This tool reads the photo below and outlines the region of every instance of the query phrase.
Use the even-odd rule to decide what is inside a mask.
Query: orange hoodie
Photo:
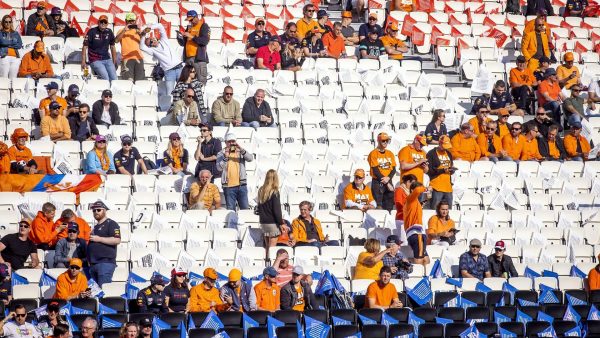
[[[78,238],[84,239],[85,241],[89,243],[90,233],[91,235],[91,229],[88,223],[83,219],[79,217],[75,216],[75,221],[78,225],[79,227],[79,233]],[[64,230],[57,235],[57,241],[63,238],[67,238],[68,234],[68,230],[65,228]],[[55,228],[59,226],[64,222],[62,218],[59,218],[55,223]]]
[[[77,275],[74,281],[72,281],[68,270],[63,273],[57,278],[56,287],[56,291],[53,297],[55,299],[61,299],[66,300],[83,292],[88,288],[88,281],[85,275],[81,272]]]
[[[469,137],[464,137],[464,135],[458,132],[451,140],[452,148],[449,150],[452,154],[454,159],[458,159],[467,161],[471,162],[479,160],[481,156],[480,150],[475,138]]]
[[[54,230],[57,228],[52,220],[48,221],[42,211],[38,211],[37,215],[33,221],[31,227],[31,231],[29,237],[36,245],[43,244],[47,244],[51,247],[55,246],[55,245],[58,240],[58,232]]]
[[[588,276],[588,281],[589,291],[598,290],[600,290],[600,270],[599,266],[595,267],[589,271]]]

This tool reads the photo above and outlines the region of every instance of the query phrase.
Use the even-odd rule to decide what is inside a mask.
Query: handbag
[[[159,81],[163,79],[165,75],[164,69],[159,65],[161,64],[156,64],[153,69],[151,73],[151,76],[154,81]]]

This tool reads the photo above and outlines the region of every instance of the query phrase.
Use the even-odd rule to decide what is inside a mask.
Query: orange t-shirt
[[[600,290],[600,273],[598,270],[598,266],[595,267],[589,271],[588,276],[588,282],[589,290],[591,291],[596,290]]]
[[[568,77],[573,73],[577,74],[576,75],[575,77],[569,80],[567,80],[564,87],[568,89],[570,89],[573,85],[577,84],[580,78],[580,72],[577,66],[574,66],[570,69],[562,65],[559,65],[556,70],[559,81],[564,79]]]
[[[382,287],[379,282],[375,281],[368,286],[366,294],[367,301],[365,303],[365,308],[369,308],[369,303],[368,299],[374,299],[376,305],[381,306],[389,306],[392,304],[393,300],[398,298],[398,294],[394,284],[390,283],[387,284]]]
[[[560,158],[560,152],[558,148],[557,147],[555,142],[548,142],[549,150],[549,156],[556,159]]]
[[[342,209],[346,209],[346,201],[350,200],[351,201],[357,204],[363,205],[370,204],[374,199],[371,189],[368,185],[364,184],[364,188],[362,189],[358,188],[353,182],[347,185],[344,189],[343,196],[344,196],[344,200],[342,205]]]
[[[532,86],[536,78],[535,77],[532,70],[526,67],[523,71],[522,71],[515,67],[510,70],[509,82],[512,83],[516,83],[520,85],[525,85]]]
[[[70,297],[77,295],[85,291],[88,287],[88,281],[85,275],[81,272],[77,275],[74,282],[69,275],[69,271],[66,271],[57,277],[56,286],[56,290],[53,296],[54,299],[61,299],[65,300]]]
[[[394,170],[396,166],[395,157],[393,153],[389,150],[385,149],[384,152],[380,152],[378,148],[377,148],[370,152],[367,159],[370,167],[370,175],[375,179],[374,171],[373,168],[377,167],[382,176],[388,176]]]
[[[538,105],[541,106],[546,105],[547,101],[543,96],[542,94],[547,92],[550,97],[554,100],[558,100],[559,96],[561,90],[559,85],[558,82],[554,83],[552,83],[548,80],[544,80],[539,84],[538,91],[539,95],[538,96],[538,101],[539,99]]]
[[[404,229],[406,230],[412,226],[416,224],[423,225],[422,218],[422,206],[419,200],[419,196],[427,189],[423,186],[421,186],[414,189],[407,197],[406,202],[404,206]]]
[[[493,134],[492,139],[492,143],[495,149],[495,153],[491,154],[488,150],[488,139],[487,135],[483,134],[479,134],[477,138],[477,143],[479,147],[482,156],[489,157],[487,156],[493,155],[498,156],[503,149],[502,147],[502,143],[500,139],[497,135]]]
[[[52,101],[54,100],[49,97],[45,97],[47,98],[42,99],[39,104],[39,110],[44,112],[44,116],[46,116],[50,115],[50,111],[49,106]],[[64,115],[68,106],[66,101],[63,97],[57,96],[55,100],[60,106],[59,112]]]
[[[221,300],[219,290],[212,286],[208,291],[204,283],[201,283],[191,288],[190,292],[189,303],[189,312],[207,312],[211,311],[211,303],[213,302],[216,304],[215,309],[218,309],[220,305],[223,306],[223,301]]]
[[[34,60],[32,57],[32,53],[28,51],[23,57],[20,64],[18,73],[18,77],[26,77],[35,73],[45,74],[49,77],[55,76],[51,65],[49,55],[43,54]]]
[[[437,191],[442,192],[452,192],[451,174],[447,173],[444,173],[439,175],[433,179],[431,179],[429,185]],[[440,161],[440,164],[437,169],[441,170],[450,168],[452,163],[449,156],[448,151],[436,149],[436,153]]]
[[[263,310],[271,311],[275,311],[280,309],[280,287],[275,284],[268,286],[265,280],[255,285],[254,289],[256,296],[256,302],[257,306]]]
[[[31,150],[29,148],[25,147],[21,150],[20,150],[14,145],[8,149],[8,155],[12,163],[13,162],[20,162],[22,161],[26,163],[30,161],[33,157]]]
[[[403,220],[404,211],[403,210],[408,196],[408,192],[401,186],[395,189],[394,197],[396,210],[396,215],[395,219],[398,220]]]
[[[398,156],[399,162],[405,162],[411,164],[415,163],[420,160],[426,158],[426,154],[424,150],[417,151],[412,144],[404,147],[399,151]],[[424,169],[420,166],[407,170],[401,172],[401,176],[412,174],[416,176],[418,182],[423,183]]]
[[[375,256],[375,254],[364,251],[359,254],[355,268],[354,279],[368,279],[379,280],[379,274],[380,270],[383,266],[383,262],[381,260],[376,263],[371,267],[365,266],[364,262],[367,258]]]
[[[575,157],[578,152],[577,149],[577,138],[571,134],[567,134],[564,138],[563,143],[564,141],[564,146],[568,157]],[[591,148],[590,144],[585,137],[579,135],[579,141],[582,153],[586,153],[590,152]]]
[[[537,139],[533,138],[535,139],[530,140],[530,141],[526,139],[524,140],[523,147],[520,160],[529,160],[536,159],[538,160],[543,158],[539,152],[539,151]]]
[[[139,46],[141,40],[140,36],[135,29],[127,29],[123,34],[121,40],[121,52],[123,60],[144,60]]]
[[[380,39],[384,46],[385,47],[391,46],[392,47],[405,47],[406,45],[403,41],[395,37],[392,37],[388,35],[383,35]],[[388,55],[390,59],[400,60],[404,58],[402,54],[397,54],[391,55],[392,54]]]
[[[520,159],[522,154],[523,146],[526,141],[526,139],[523,135],[519,134],[517,138],[513,138],[511,134],[503,136],[502,141],[503,149],[506,151],[508,156],[515,160]]]
[[[294,310],[298,311],[303,312],[305,307],[303,289],[300,283],[297,283],[295,287],[297,294],[297,299],[296,304],[291,308]]]
[[[455,227],[455,223],[451,218],[446,221],[440,219],[437,215],[433,215],[428,221],[428,227],[426,231],[428,236],[428,244],[431,244],[431,235],[438,234],[449,230]]]
[[[475,138],[471,137],[465,138],[462,133],[457,133],[451,140],[452,147],[450,150],[452,154],[454,159],[459,159],[471,162],[476,161],[481,157],[481,153],[478,145]]]
[[[332,32],[330,32],[325,34],[322,38],[322,42],[326,50],[328,51],[329,55],[335,58],[339,58],[345,50],[345,46],[344,39],[342,35],[338,35],[337,37],[334,37]]]

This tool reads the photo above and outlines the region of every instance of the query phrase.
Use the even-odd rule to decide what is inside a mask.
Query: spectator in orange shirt
[[[521,47],[522,54],[528,60],[528,68],[533,71],[537,69],[540,63],[541,58],[544,57],[551,58],[550,38],[545,28],[546,25],[543,19],[539,18],[535,19],[535,31],[524,31]]]
[[[85,275],[81,273],[82,267],[82,261],[78,258],[72,258],[69,262],[69,269],[57,277],[56,290],[53,298],[69,301],[76,298],[91,298],[91,292],[88,288],[88,281]]]
[[[250,296],[250,305],[252,310],[267,311],[272,312],[280,310],[280,300],[281,290],[276,282],[277,272],[275,268],[271,266],[264,269],[263,274],[264,279],[254,286],[253,290]]]
[[[508,123],[509,113],[506,111],[501,111],[498,118],[497,122],[498,126],[496,130],[496,135],[498,135],[501,140],[506,135],[510,133],[510,124]]]
[[[392,183],[392,179],[395,174],[396,168],[395,156],[391,151],[386,149],[392,138],[386,133],[383,132],[378,134],[377,139],[377,147],[369,153],[368,158],[369,165],[371,169],[371,178],[372,176],[371,189],[377,206],[385,210],[390,211],[394,208],[394,188]]]
[[[313,208],[312,202],[306,201],[302,201],[299,205],[300,214],[292,223],[292,231],[293,237],[296,242],[296,246],[314,246],[318,247],[327,246],[338,246],[341,244],[336,240],[330,240],[328,235],[324,235],[320,221],[311,215]]]
[[[419,134],[414,138],[412,143],[402,148],[398,154],[399,164],[402,177],[409,174],[413,174],[419,182],[423,183],[423,176],[429,170],[425,152],[422,147],[427,145],[426,136]]]
[[[364,183],[365,179],[365,171],[362,169],[356,169],[354,173],[354,181],[350,183],[344,188],[343,197],[344,201],[341,209],[358,209],[364,212],[368,211],[370,209],[375,209],[377,206],[372,193],[371,188]]]
[[[473,128],[474,135],[471,137],[476,138],[477,134],[478,135],[485,132],[485,124],[492,120],[488,118],[490,112],[486,104],[484,104],[485,100],[480,101],[482,104],[477,105],[477,104],[472,107],[472,111],[476,112],[476,116],[468,120],[468,122]]]
[[[478,145],[476,141],[476,136],[473,125],[469,123],[465,123],[461,125],[461,131],[455,135],[451,138],[452,147],[451,151],[454,159],[462,160],[471,162],[479,160],[481,156],[481,153]],[[488,108],[482,107],[479,114],[483,111],[487,111]]]
[[[193,287],[190,291],[190,295],[188,305],[188,312],[207,312],[211,311],[220,312],[226,311],[230,306],[231,300],[231,296],[224,296],[224,299],[221,299],[219,290],[215,286],[218,275],[215,269],[211,268],[206,268],[203,273],[204,279],[202,282]]]
[[[581,83],[580,78],[580,72],[577,66],[574,65],[575,61],[574,54],[571,52],[566,52],[563,57],[564,63],[557,67],[556,71],[559,84],[561,88],[566,87],[564,88],[570,89],[574,85]]]
[[[49,107],[51,102],[57,102],[60,106],[59,113],[65,116],[67,116],[66,112],[67,104],[66,100],[58,95],[59,86],[57,82],[53,81],[45,85],[48,96],[40,101],[39,108],[40,120],[45,116],[50,115],[50,109]]]
[[[385,310],[392,308],[403,308],[403,303],[399,300],[397,291],[394,284],[390,283],[392,275],[391,268],[387,266],[383,266],[379,272],[379,280],[372,283],[367,287],[365,308],[375,308]]]
[[[544,160],[539,151],[537,140],[539,133],[538,127],[531,121],[524,124],[524,133],[525,139],[524,141],[521,155],[520,160],[524,161],[533,160],[540,161]]]
[[[390,247],[380,252],[381,244],[379,240],[374,238],[368,238],[364,245],[365,251],[361,252],[358,256],[353,279],[372,279],[376,280],[379,278],[378,274],[380,270],[384,265],[382,260],[386,253],[392,252]]]
[[[508,157],[512,158],[513,160],[518,161],[521,157],[523,146],[525,142],[525,137],[521,134],[522,128],[522,124],[519,122],[515,122],[511,124],[510,134],[506,135],[502,138],[502,144],[503,148],[506,152]]]
[[[410,189],[410,193],[404,206],[404,228],[406,232],[406,237],[409,245],[413,251],[414,263],[426,265],[429,263],[429,258],[426,249],[427,238],[423,224],[422,217],[422,206],[419,198],[421,194],[427,191],[431,191],[431,188],[426,188],[419,182],[412,182]]]
[[[569,134],[564,137],[564,145],[566,152],[567,158],[574,161],[587,161],[590,154],[591,147],[589,141],[585,137],[581,135],[582,125],[580,122],[575,122],[571,127]],[[597,153],[596,156],[597,159]]]
[[[449,217],[449,203],[443,199],[436,207],[436,214],[430,217],[428,221],[427,238],[428,236],[428,244],[433,244],[447,247],[454,244],[456,240],[456,236],[455,222]]]
[[[11,163],[11,173],[21,173],[30,174],[43,173],[37,169],[37,164],[30,149],[26,146],[29,136],[29,134],[22,128],[15,129],[10,138],[13,145],[8,149],[8,153]]]
[[[396,60],[403,60],[403,53],[407,53],[409,50],[405,43],[401,40],[397,38],[398,30],[398,25],[395,23],[391,23],[393,24],[388,25],[386,32],[387,34],[381,37],[380,39],[384,46],[387,54],[389,55],[389,58]]]
[[[54,77],[54,73],[50,63],[49,56],[45,54],[45,44],[41,41],[36,41],[32,50],[24,55],[19,66],[18,77],[23,77],[32,78],[35,80],[42,78]]]
[[[121,76],[123,80],[131,80],[136,81],[145,79],[144,63],[142,54],[140,47],[141,36],[151,32],[149,27],[142,32],[136,23],[137,18],[135,13],[127,13],[125,16],[126,27],[122,28],[115,37],[115,43],[121,43],[122,64],[121,71]]]
[[[47,202],[43,204],[42,209],[33,220],[29,237],[38,248],[46,250],[53,249],[58,239],[58,235],[67,228],[67,224],[60,224],[59,226],[55,226],[54,220],[56,208],[51,202]]]
[[[600,263],[593,268],[589,271],[588,276],[588,287],[589,291],[591,291],[600,290]],[[598,260],[596,261],[600,262],[600,254],[598,256]]]
[[[50,110],[50,115],[46,116],[42,118],[40,123],[41,133],[43,137],[49,136],[51,141],[55,142],[63,140],[71,140],[71,132],[69,123],[66,117],[59,112],[59,109],[62,107],[56,102],[51,102],[49,106]]]
[[[477,143],[479,147],[481,154],[481,160],[487,159],[495,163],[499,160],[503,160],[508,161],[513,160],[507,156],[507,154],[502,147],[502,143],[500,137],[496,135],[497,125],[497,121],[491,121],[486,124],[486,132],[478,135],[477,139]]]
[[[558,126],[554,124],[548,128],[548,134],[546,138],[538,137],[538,145],[540,154],[545,158],[554,161],[564,161],[566,154],[563,141],[558,135]]]
[[[435,209],[440,201],[445,200],[452,206],[452,200],[453,200],[451,176],[457,168],[453,168],[453,157],[450,151],[452,145],[448,135],[442,135],[439,139],[439,145],[435,148],[430,150],[427,154],[427,159],[429,163],[429,169],[428,174],[430,181],[429,185],[432,189],[432,197],[430,201],[429,209]]]
[[[11,163],[10,158],[8,152],[9,148],[8,147],[4,142],[0,141],[0,174],[9,174],[11,171]]]
[[[329,56],[336,59],[343,58],[357,58],[353,55],[350,56],[346,55],[344,39],[342,33],[342,26],[340,22],[335,22],[332,31],[324,34],[322,38],[322,42]]]
[[[547,111],[552,111],[552,117],[555,123],[560,124],[561,122],[561,105],[565,98],[561,91],[560,84],[559,84],[556,71],[549,67],[544,74],[545,78],[540,84],[538,88],[538,106],[543,107]]]
[[[526,61],[525,56],[521,55],[517,57],[516,62],[517,67],[511,69],[510,72],[509,81],[511,89],[511,94],[515,101],[518,108],[522,110],[531,111],[530,108],[534,93],[534,87],[538,85],[538,83],[532,70],[526,67]]]
[[[68,224],[72,222],[77,224],[79,233],[77,237],[86,241],[86,243],[89,242],[91,231],[90,225],[82,218],[78,216],[70,209],[66,209],[62,211],[61,216],[55,223],[56,228],[62,224]],[[68,237],[68,232],[65,230],[59,233],[57,237],[59,239]]]
[[[407,174],[402,176],[401,182],[398,186],[395,191],[395,198],[396,215],[395,219],[404,221],[404,206],[406,203],[407,198],[410,193],[410,187],[413,182],[418,181],[414,174]]]

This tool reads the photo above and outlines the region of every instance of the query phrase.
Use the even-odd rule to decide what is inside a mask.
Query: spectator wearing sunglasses
[[[213,102],[211,111],[213,116],[214,123],[212,124],[219,126],[228,126],[229,124],[233,124],[233,126],[240,126],[242,122],[242,118],[240,106],[239,102],[233,98],[233,87],[229,86],[224,87],[222,96],[219,97]]]
[[[292,22],[288,22],[286,26],[285,32],[279,36],[279,40],[282,48],[281,48],[283,52],[289,44],[295,45],[300,43],[300,41],[297,36],[297,27],[296,23]]]
[[[373,31],[377,32],[377,39],[383,36],[384,32],[381,26],[377,23],[378,17],[376,12],[370,12],[368,18],[368,22],[363,24],[359,28],[359,42],[369,37],[369,33]]]
[[[169,141],[167,149],[163,153],[163,159],[164,165],[169,166],[171,169],[173,174],[177,174],[182,175],[188,174],[187,168],[189,163],[189,154],[188,150],[184,148],[183,143],[179,134],[175,132],[169,135]]]
[[[117,151],[114,155],[114,162],[118,173],[131,176],[135,174],[135,162],[139,163],[138,164],[138,174],[140,170],[145,174],[149,173],[143,159],[137,148],[132,146],[133,139],[128,135],[123,135],[121,138],[122,146],[121,150]]]
[[[112,278],[116,267],[116,261],[117,247],[121,242],[120,226],[113,220],[107,217],[106,212],[108,208],[103,201],[98,200],[90,205],[96,224],[93,229],[88,248],[88,261],[90,265],[90,276],[97,282],[100,288],[103,284],[112,282]]]
[[[41,335],[34,325],[26,321],[27,317],[27,311],[24,305],[20,304],[16,304],[14,308],[15,310],[9,313],[4,319],[0,321],[0,332],[4,337],[9,338],[38,338],[42,337]]]
[[[83,265],[81,259],[77,258],[72,258],[69,262],[68,270],[63,273],[57,278],[56,291],[53,297],[55,299],[60,299],[68,301],[78,298],[87,298],[91,297],[91,292],[88,286],[88,281],[85,274],[81,273]]]
[[[20,34],[14,29],[13,18],[7,14],[2,17],[0,32],[0,77],[5,78],[16,78],[18,72],[20,63],[19,54],[19,50],[23,48],[22,40]]]
[[[71,131],[71,139],[82,142],[88,140],[94,140],[99,133],[99,131],[94,121],[90,115],[90,109],[89,105],[84,103],[79,106],[77,112],[69,116],[68,120]]]
[[[265,26],[266,24],[264,18],[257,18],[255,22],[255,30],[248,35],[246,46],[246,53],[248,57],[252,57],[256,56],[257,52],[260,47],[266,46],[269,42],[272,34],[265,30]]]
[[[104,125],[109,128],[112,125],[117,125],[121,123],[118,105],[112,101],[113,94],[111,90],[106,89],[102,93],[102,97],[93,104],[92,109],[92,116],[96,125]]]
[[[42,1],[39,2],[37,2],[36,11],[29,16],[27,20],[25,35],[32,36],[38,36],[42,38],[46,36],[54,36],[56,32],[56,27],[55,22],[52,16],[48,14],[49,3]]]
[[[112,153],[107,150],[107,141],[105,137],[101,135],[96,136],[94,145],[93,149],[88,152],[86,159],[84,172],[87,174],[96,174],[103,175],[114,174],[116,171]]]
[[[519,277],[518,273],[515,268],[511,257],[505,254],[506,249],[504,241],[496,241],[494,249],[494,254],[487,257],[491,272],[491,277],[497,277],[506,278]]]
[[[28,258],[31,257],[31,267],[34,268],[42,268],[41,267],[37,252],[37,247],[32,240],[29,239],[30,229],[30,222],[26,220],[19,221],[19,229],[17,233],[5,235],[0,240],[0,263],[4,263],[10,266],[11,270],[14,271],[25,267],[25,263]]]
[[[43,337],[52,337],[55,328],[60,325],[67,325],[67,330],[68,332],[68,327],[67,323],[64,319],[60,314],[60,305],[58,301],[51,301],[47,306],[46,310],[47,314],[40,317],[38,321],[37,328]],[[53,338],[58,338],[57,336]]]
[[[54,263],[54,268],[68,268],[71,260],[74,258],[80,259],[82,262],[86,262],[87,252],[87,244],[85,239],[79,237],[80,235],[79,225],[75,222],[69,222],[67,228],[67,237],[59,240],[56,245],[55,250]]]
[[[100,15],[97,27],[90,28],[84,39],[82,53],[82,57],[81,66],[82,70],[86,69],[88,62],[98,78],[111,81],[117,79],[116,70],[118,66],[117,54],[115,44],[115,37],[113,31],[108,26],[108,17],[105,15]]]
[[[297,29],[297,37],[300,41],[304,38],[306,34],[316,28],[318,29],[319,27],[318,23],[313,17],[315,10],[314,5],[310,4],[306,4],[303,9],[303,18],[299,19],[296,23]]]
[[[459,261],[459,266],[460,276],[464,278],[476,278],[480,280],[491,277],[490,266],[487,257],[480,253],[482,242],[478,239],[472,239],[470,242],[469,250],[461,255]]]
[[[202,123],[208,123],[208,118],[204,115],[200,115],[199,111],[198,106],[195,100],[195,93],[193,89],[189,88],[184,92],[183,99],[178,101],[174,103],[170,113],[170,121],[172,125],[178,126],[182,123],[187,126],[198,126]]]

